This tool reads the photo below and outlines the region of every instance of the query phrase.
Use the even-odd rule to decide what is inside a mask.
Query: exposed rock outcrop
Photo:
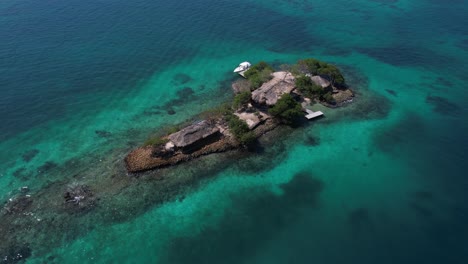
[[[326,88],[330,86],[332,84],[328,80],[322,77],[317,75],[313,76],[308,75],[313,82],[317,85],[323,87],[321,88]]]
[[[249,129],[253,129],[259,125],[259,124],[268,119],[271,118],[270,116],[265,113],[261,112],[242,112],[238,113],[235,113],[235,115],[239,117],[241,120],[245,121],[249,128]]]
[[[86,211],[92,208],[95,204],[96,200],[94,195],[90,188],[86,185],[74,183],[67,187],[67,189],[63,196],[65,201],[66,208],[72,211]]]

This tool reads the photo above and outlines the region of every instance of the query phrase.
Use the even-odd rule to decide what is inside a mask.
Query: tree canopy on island
[[[271,73],[275,70],[269,65],[263,61],[262,61],[258,63],[249,68],[244,74],[245,78],[250,81],[251,84],[253,89],[257,89],[258,88],[265,82],[266,82],[272,78]]]
[[[346,87],[345,79],[338,68],[334,65],[323,62],[313,58],[309,58],[307,59],[299,60],[298,63],[299,67],[304,71],[304,70],[309,73],[313,75],[318,75],[323,76],[327,78],[335,85],[342,87]]]
[[[269,109],[269,113],[276,117],[281,119],[284,122],[288,124],[294,123],[296,121],[303,115],[301,105],[289,94],[284,94],[277,102],[274,106]]]
[[[251,92],[249,91],[245,91],[240,93],[235,96],[232,104],[233,108],[237,110],[238,109],[246,105],[250,102],[251,96]]]
[[[324,90],[322,87],[316,84],[312,81],[310,77],[303,75],[298,75],[295,80],[295,84],[298,90],[307,97],[312,98],[320,97]]]
[[[233,114],[229,114],[231,115],[226,116],[226,118],[228,122],[229,130],[241,144],[246,145],[248,145],[252,143],[256,140],[256,136],[255,135],[249,128],[245,121],[242,120],[237,116]]]
[[[321,100],[325,101],[330,104],[334,104],[336,103],[334,97],[333,99],[331,88],[329,87],[325,89],[318,85],[313,82],[311,78],[305,75],[300,75],[296,77],[295,84],[298,90],[305,96],[312,99],[317,98]]]

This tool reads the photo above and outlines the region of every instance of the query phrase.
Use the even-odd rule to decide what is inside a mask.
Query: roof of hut
[[[273,72],[273,77],[270,81],[263,83],[261,87],[256,90],[252,92],[252,100],[260,104],[274,105],[283,94],[290,93],[295,87],[295,78],[291,73],[283,71],[278,72]]]
[[[190,145],[200,140],[208,137],[218,132],[220,130],[215,125],[205,120],[204,120],[197,123],[184,128],[181,130],[168,136],[171,142],[173,142],[176,147],[185,147]]]

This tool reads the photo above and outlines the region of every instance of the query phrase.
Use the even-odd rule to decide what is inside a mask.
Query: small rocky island
[[[132,151],[126,156],[125,161],[128,172],[133,173],[169,166],[207,154],[226,151],[251,145],[258,138],[267,132],[282,124],[293,124],[305,119],[305,113],[309,113],[310,118],[312,111],[306,108],[312,104],[319,103],[331,108],[341,106],[346,103],[351,102],[354,95],[338,68],[333,65],[314,59],[299,60],[295,65],[282,67],[282,71],[276,71],[265,62],[261,62],[249,68],[244,74],[245,79],[234,82],[232,86],[235,96],[233,101],[205,113],[205,118],[161,136],[150,138],[144,145]]]

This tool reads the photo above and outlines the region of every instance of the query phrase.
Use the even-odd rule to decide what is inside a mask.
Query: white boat
[[[248,62],[243,62],[241,63],[240,63],[238,67],[234,69],[234,71],[232,72],[238,73],[248,70],[251,66],[252,65]]]

